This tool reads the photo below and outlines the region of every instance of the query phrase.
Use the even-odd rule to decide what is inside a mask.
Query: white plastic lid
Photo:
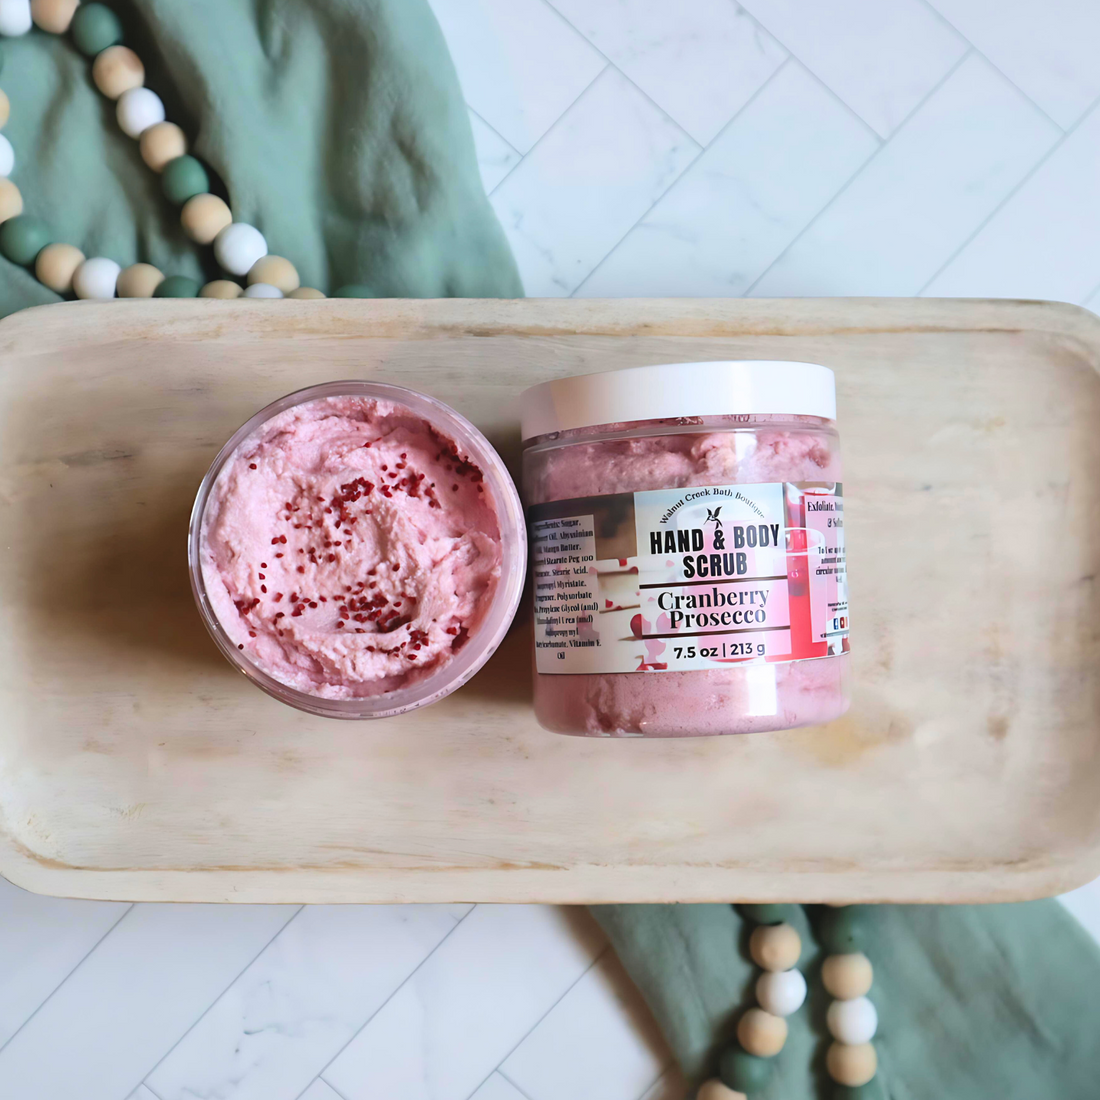
[[[674,418],[731,415],[803,415],[835,420],[835,379],[832,369],[814,363],[749,360],[667,364],[624,369],[558,379],[529,388],[520,395],[521,434],[524,440],[551,433],[604,424]]]

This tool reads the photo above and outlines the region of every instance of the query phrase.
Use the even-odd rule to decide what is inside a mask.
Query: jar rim
[[[527,440],[557,432],[612,423],[738,414],[809,416],[836,420],[835,373],[829,368],[817,363],[775,360],[724,360],[639,366],[554,379],[529,388],[520,395],[521,437]]]

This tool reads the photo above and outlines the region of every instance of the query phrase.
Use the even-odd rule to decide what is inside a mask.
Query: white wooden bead
[[[865,997],[861,996],[850,1000],[834,1000],[828,1007],[826,1021],[828,1029],[837,1041],[851,1045],[867,1043],[874,1037],[877,1029],[877,1011],[872,1002]]]
[[[283,298],[283,292],[278,288],[270,284],[262,283],[253,283],[245,289],[243,296],[249,298],[264,298],[268,299]]]
[[[15,154],[14,149],[9,140],[2,134],[0,134],[0,177],[6,178],[10,176],[15,166]]]
[[[750,954],[754,962],[763,969],[770,971],[782,971],[790,969],[798,963],[801,953],[801,941],[797,932],[790,924],[782,923],[777,925],[758,926],[752,933],[749,944]]]
[[[873,978],[873,968],[869,959],[861,951],[844,954],[827,956],[822,965],[822,981],[827,991],[832,997],[843,1000],[863,996],[871,989]]]
[[[222,229],[215,239],[214,246],[215,257],[222,268],[231,274],[244,277],[256,262],[268,253],[265,237],[256,228],[246,223],[235,223]]]
[[[877,1070],[877,1054],[874,1046],[869,1043],[855,1045],[833,1042],[828,1049],[826,1057],[826,1067],[830,1077],[837,1083],[851,1087],[858,1087],[868,1082],[874,1077]]]
[[[145,130],[165,120],[165,108],[159,96],[150,89],[143,87],[137,87],[123,93],[118,99],[116,111],[116,118],[121,129],[131,138],[138,139]]]
[[[738,1041],[744,1050],[759,1057],[773,1057],[782,1049],[788,1034],[788,1025],[784,1019],[758,1008],[751,1008],[743,1014],[738,1023],[736,1033]]]
[[[746,1095],[728,1087],[720,1080],[715,1078],[705,1082],[699,1089],[696,1095],[696,1100],[747,1100]]]
[[[117,283],[121,270],[120,265],[108,258],[96,257],[85,260],[76,270],[73,276],[73,289],[77,297],[83,299],[111,299],[115,297]]]
[[[0,35],[12,37],[24,35],[31,29],[33,22],[32,18],[30,0],[0,0]]]
[[[758,978],[755,989],[758,1002],[765,1011],[775,1016],[786,1017],[798,1010],[804,1002],[807,994],[807,985],[803,974],[798,969],[791,969],[786,971],[766,972]]]

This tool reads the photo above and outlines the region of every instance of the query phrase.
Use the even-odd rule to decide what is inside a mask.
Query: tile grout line
[[[886,150],[899,133],[903,132],[909,123],[942,88],[972,55],[972,51],[967,51],[928,93],[921,100],[871,156],[867,158],[829,200],[807,223],[771,263],[742,294],[741,297],[748,297],[756,287],[767,275],[811,229],[820,219],[840,198],[873,161]]]
[[[164,1100],[148,1083],[143,1080],[139,1085],[135,1087],[134,1092],[139,1088],[145,1088],[158,1100]]]
[[[611,950],[611,945],[608,941],[585,969],[561,994],[536,1021],[531,1027],[504,1055],[483,1080],[479,1082],[472,1092],[467,1096],[466,1100],[470,1100],[477,1092],[495,1073],[499,1073],[515,1087],[519,1089],[504,1072],[502,1066],[531,1035],[572,990]]]
[[[43,1000],[0,1047],[0,1054],[46,1005],[91,955],[118,926],[121,922],[135,908],[135,903],[131,903],[111,926],[89,949]]]
[[[1080,300],[1077,304],[1081,305],[1083,308],[1087,308],[1086,303],[1092,299],[1097,293],[1100,293],[1100,284],[1098,284],[1093,289]]]
[[[658,111],[669,121],[680,130],[695,144],[702,150],[707,146],[698,140],[678,121],[616,63],[586,35],[558,10],[551,0],[543,0],[543,4],[568,27],[596,52],[630,84]]]
[[[644,1100],[648,1093],[654,1089],[677,1064],[674,1056],[660,1069],[657,1075],[645,1088],[638,1096],[635,1100]]]
[[[517,1085],[515,1081],[511,1078],[498,1066],[492,1073],[498,1074],[525,1100],[531,1100],[526,1092]],[[486,1081],[490,1079],[493,1074],[490,1074]]]
[[[322,1079],[328,1086],[341,1095],[323,1075],[371,1022],[430,959],[449,939],[461,925],[478,908],[476,903],[469,911],[456,921],[454,926],[406,976],[378,1007],[349,1038],[345,1044],[325,1063],[306,1087],[294,1100],[301,1100],[302,1095],[310,1088],[315,1080]]]
[[[300,914],[306,907],[303,903],[261,947],[238,973],[226,984],[210,1003],[165,1052],[132,1088],[131,1092],[142,1085],[155,1092],[146,1081],[205,1017],[225,994],[247,971],[256,961]]]
[[[468,111],[478,119],[488,129],[512,152],[521,159],[524,155],[499,133],[497,129],[487,122],[485,118],[468,103],[464,101]]]
[[[1096,98],[1069,130],[1062,130],[1052,145],[1024,175],[1021,179],[997,205],[963,241],[916,292],[915,296],[919,297],[962,253],[980,234],[1002,210],[1067,142],[1080,126],[1084,124],[1100,105],[1100,97]]]
[[[574,99],[538,138],[525,153],[521,154],[519,160],[506,174],[486,196],[491,197],[527,159],[544,140],[576,106],[580,101],[594,85],[607,71],[610,66],[608,62],[585,86]]]
[[[1063,133],[1067,132],[1065,127],[1059,123],[1040,105],[983,52],[929,0],[920,0],[929,11],[973,50],[980,57],[984,60],[1027,100],[1038,111],[1059,130]]]
[[[615,243],[570,293],[568,297],[573,298],[577,293],[618,249],[626,239],[672,191],[698,163],[706,153],[726,132],[768,86],[792,62],[793,54],[783,61],[775,70],[721,128],[711,141],[691,160],[669,185]]]
[[[318,1081],[322,1081],[325,1086],[333,1091],[340,1100],[348,1100],[348,1098],[339,1090],[329,1082],[318,1075],[307,1087],[305,1091],[308,1091]]]

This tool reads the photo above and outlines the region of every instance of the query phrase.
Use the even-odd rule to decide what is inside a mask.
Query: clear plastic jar
[[[444,403],[411,390],[375,382],[343,381],[314,386],[289,395],[260,410],[229,439],[202,480],[193,509],[189,534],[189,564],[192,587],[201,616],[222,654],[257,686],[286,704],[325,717],[361,719],[399,714],[444,698],[473,676],[501,643],[515,614],[524,584],[526,541],[519,495],[500,456],[474,426]]]
[[[523,489],[528,512],[535,608],[535,712],[541,724],[554,732],[592,736],[689,736],[755,732],[828,722],[848,708],[848,617],[841,474],[832,372],[815,364],[735,362],[644,367],[547,383],[524,394]]]

